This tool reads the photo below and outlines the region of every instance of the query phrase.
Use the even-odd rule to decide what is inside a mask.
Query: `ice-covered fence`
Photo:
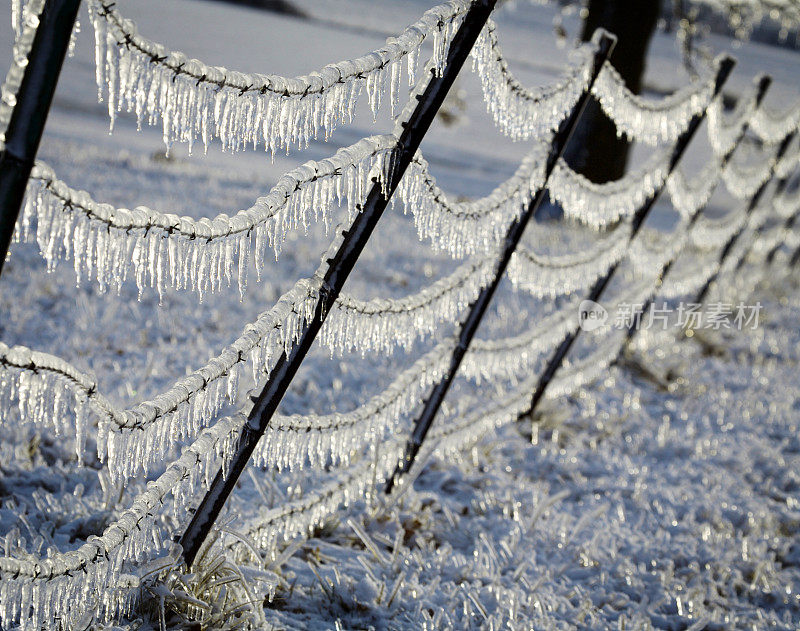
[[[390,353],[438,332],[443,324],[464,322],[471,304],[499,280],[497,260],[510,228],[545,191],[566,210],[562,232],[571,239],[556,251],[544,252],[529,238],[510,256],[508,275],[516,292],[554,299],[551,311],[520,334],[470,342],[455,376],[496,386],[494,399],[465,401],[469,414],[439,414],[420,452],[447,455],[525,413],[550,356],[578,329],[577,305],[599,280],[625,261],[633,270],[623,291],[608,297],[608,305],[646,303],[658,289],[664,297],[692,292],[748,255],[762,259],[786,237],[800,208],[798,194],[777,188],[768,196],[764,184],[792,176],[800,160],[798,141],[783,142],[798,127],[800,108],[774,113],[761,108],[757,86],[728,114],[715,94],[715,70],[670,96],[655,101],[630,94],[608,64],[592,80],[598,51],[590,45],[575,52],[561,79],[550,86],[530,88],[515,78],[500,48],[496,28],[489,20],[470,49],[487,108],[500,132],[532,146],[514,174],[484,198],[462,202],[442,191],[424,155],[411,149],[405,176],[397,183],[395,148],[402,132],[365,138],[325,159],[296,167],[247,209],[197,220],[158,210],[116,208],[68,185],[43,163],[34,166],[16,238],[36,242],[49,267],[71,258],[78,278],[116,289],[128,281],[160,292],[169,287],[204,294],[234,283],[243,288],[251,266],[259,271],[269,250],[278,257],[287,230],[313,222],[330,223],[334,209],[344,204],[349,223],[361,218],[370,190],[384,195],[393,185],[405,211],[412,214],[420,239],[462,261],[451,274],[404,298],[360,300],[342,293],[329,307],[318,339],[340,357],[353,351]],[[75,438],[80,454],[91,435],[112,479],[122,481],[170,460],[181,445],[189,446],[101,535],[73,552],[0,559],[0,619],[4,625],[19,623],[34,628],[79,617],[89,609],[109,618],[128,608],[138,578],[125,573],[164,548],[171,535],[158,520],[164,510],[182,518],[236,450],[246,417],[218,418],[224,403],[242,404],[237,382],[246,363],[257,381],[268,379],[283,356],[290,355],[327,292],[328,255],[316,275],[299,281],[211,360],[158,395],[123,410],[110,404],[93,380],[64,359],[22,347],[0,346],[0,410],[5,420],[14,406],[20,419]],[[273,150],[330,133],[353,117],[356,99],[364,92],[373,111],[389,100],[394,111],[408,96],[402,74],[408,75],[412,98],[424,92],[427,78],[445,75],[453,42],[473,4],[462,0],[436,7],[378,51],[296,78],[234,73],[181,55],[142,37],[114,4],[90,2],[90,17],[96,31],[98,84],[112,117],[129,109],[142,122],[161,123],[166,142],[217,142],[232,151],[254,144]],[[289,538],[305,534],[341,507],[374,491],[374,482],[388,479],[403,455],[409,424],[434,385],[451,373],[452,355],[463,341],[447,336],[376,394],[348,413],[272,416],[252,454],[255,464],[266,467],[330,469],[332,481],[257,517],[242,527],[271,556]],[[618,181],[596,186],[553,157],[553,135],[589,89],[625,135],[656,147],[650,160]],[[603,375],[626,339],[623,331],[600,337],[592,353],[554,371],[544,397],[557,399]],[[676,166],[674,145],[697,116],[706,112],[714,159],[690,180]],[[0,122],[10,115],[42,0],[29,1],[0,108]],[[664,187],[682,220],[666,235],[635,223],[637,214]],[[708,218],[701,212],[720,181],[742,200],[742,207],[721,218]],[[748,129],[762,139],[762,157],[753,168],[735,160],[733,152]],[[434,40],[433,53],[421,74],[416,70],[423,40]],[[738,246],[721,262],[719,253],[736,233]]]

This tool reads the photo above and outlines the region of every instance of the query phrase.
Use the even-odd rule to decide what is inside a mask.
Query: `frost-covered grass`
[[[671,365],[676,378],[670,393],[628,368],[614,368],[604,382],[542,415],[532,440],[528,425],[513,426],[480,443],[456,463],[432,461],[398,504],[366,506],[354,516],[358,529],[343,519],[307,542],[287,566],[295,575],[291,597],[281,596],[267,610],[269,620],[289,628],[435,628],[794,629],[800,621],[800,548],[796,537],[800,521],[800,437],[798,433],[795,332],[788,333],[798,314],[795,282],[789,281],[754,293],[764,305],[767,319],[762,330],[715,336],[714,345],[725,351],[717,357],[689,338],[652,348],[640,361],[658,374]]]

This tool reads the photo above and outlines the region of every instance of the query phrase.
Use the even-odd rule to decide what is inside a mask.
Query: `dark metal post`
[[[477,298],[471,305],[466,320],[461,324],[458,342],[452,353],[447,375],[435,385],[427,399],[406,446],[404,455],[385,487],[385,492],[389,494],[400,476],[409,471],[448,391],[478,327],[505,272],[508,264],[530,220],[539,209],[546,193],[546,189],[543,185],[531,201],[523,215],[512,222],[505,237],[503,251],[497,265],[493,281],[482,290]],[[616,43],[616,38],[603,30],[597,30],[594,39],[598,46],[594,59],[593,73],[589,85],[569,116],[561,125],[552,142],[545,169],[545,183],[552,172],[558,160],[562,155],[589,99],[591,86]]]
[[[656,296],[659,290],[678,256],[667,261],[660,271],[652,292],[644,304],[641,313],[646,313]],[[745,121],[732,147],[720,160],[720,169],[724,169],[748,132],[749,121]],[[771,77],[765,75],[759,80],[755,102],[755,109],[759,108],[772,81]],[[639,330],[634,321],[628,328],[625,339],[619,352],[613,363],[618,363],[621,358],[630,346],[630,342]],[[704,208],[700,208],[690,219],[687,228],[688,233],[701,215]]]
[[[339,250],[330,260],[313,318],[305,324],[302,332],[288,356],[283,352],[272,370],[249,415],[230,466],[219,471],[180,541],[183,547],[183,559],[190,568],[202,543],[213,525],[279,405],[300,365],[306,356],[356,262],[379,220],[399,182],[469,54],[494,7],[496,0],[474,0],[452,41],[442,76],[431,75],[424,93],[417,97],[419,102],[403,129],[392,159],[392,170],[385,190],[378,181],[372,187],[360,213],[346,232]]]
[[[724,263],[732,251],[734,246],[747,227],[745,223],[728,241],[724,246],[718,261],[717,269],[706,282],[698,294],[694,302],[697,303],[703,303],[709,291],[711,286],[717,279]],[[770,170],[770,176],[764,184],[762,184],[753,196],[747,206],[746,213],[749,216],[755,208],[771,182],[777,163],[784,154],[796,132],[788,133],[781,143],[777,152],[772,166]]]
[[[577,327],[574,332],[570,333],[554,352],[539,380],[534,391],[529,409],[522,416],[530,415],[535,411],[553,377],[562,364],[569,351],[582,330]],[[706,115],[706,110],[693,118],[688,127],[677,140],[668,168],[668,175],[672,173]],[[632,242],[664,188],[663,184],[651,196],[649,200],[636,212],[632,220],[632,229],[629,242]],[[714,92],[715,98],[720,92],[735,64],[735,60],[727,56],[721,61],[716,78]],[[605,289],[621,263],[617,263],[611,267],[607,274],[595,283],[589,295],[587,300],[599,301]]]
[[[41,139],[61,69],[81,0],[47,0],[39,19],[39,23],[28,58],[28,62],[16,98],[16,102],[5,135],[5,148],[0,157],[0,274],[3,267],[10,245],[30,174]]]

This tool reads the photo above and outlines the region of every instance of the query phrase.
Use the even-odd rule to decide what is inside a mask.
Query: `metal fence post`
[[[548,386],[555,374],[562,365],[569,351],[582,330],[577,327],[559,346],[551,357],[535,388],[529,409],[522,416],[527,416],[533,414],[544,395]],[[706,109],[693,118],[688,127],[678,139],[669,164],[667,177],[672,173],[706,115]],[[632,242],[664,188],[663,183],[642,207],[636,211],[632,220],[632,230],[628,243]],[[605,289],[621,263],[615,263],[607,273],[594,284],[587,299],[595,302],[599,301]],[[732,58],[726,57],[720,63],[715,82],[714,98],[720,93],[735,64]]]
[[[202,543],[213,525],[279,405],[300,365],[306,356],[348,277],[410,162],[493,10],[496,0],[474,0],[452,41],[442,76],[432,73],[424,93],[417,97],[419,102],[404,127],[394,152],[389,180],[385,186],[375,181],[359,214],[346,232],[341,246],[329,263],[313,318],[306,322],[300,336],[288,355],[283,353],[272,370],[248,417],[230,466],[224,470],[220,469],[180,540],[186,565],[190,568]]]
[[[493,281],[482,290],[477,298],[470,306],[468,316],[461,325],[457,344],[453,351],[446,376],[437,383],[425,402],[423,410],[417,420],[407,444],[403,457],[385,486],[385,493],[390,493],[399,478],[409,471],[448,391],[478,327],[505,272],[508,264],[530,220],[539,209],[546,193],[544,184],[531,201],[523,214],[512,222],[505,237],[503,251],[497,265]],[[545,184],[565,149],[589,98],[592,85],[616,43],[616,38],[602,30],[598,30],[595,35],[598,48],[595,55],[592,77],[584,93],[569,116],[562,124],[553,139],[545,168]]]
[[[24,197],[28,180],[42,136],[62,65],[68,49],[71,34],[81,0],[47,0],[41,15],[22,80],[16,96],[16,102],[5,135],[5,147],[0,157],[0,275],[3,268],[14,232],[16,222]]]

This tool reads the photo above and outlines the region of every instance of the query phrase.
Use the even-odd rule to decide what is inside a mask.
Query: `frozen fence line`
[[[0,559],[0,623],[39,627],[58,616],[67,621],[97,591],[96,614],[105,619],[125,611],[137,579],[121,575],[165,542],[157,521],[168,508],[182,515],[195,490],[208,488],[221,460],[220,477],[237,480],[226,463],[253,435],[255,421],[264,421],[266,436],[253,446],[255,463],[266,467],[328,469],[331,481],[258,516],[247,527],[269,555],[279,542],[308,532],[342,506],[364,498],[373,481],[385,479],[401,458],[405,421],[449,368],[452,376],[486,383],[507,393],[486,409],[474,398],[475,415],[439,419],[426,446],[447,452],[526,412],[532,391],[545,392],[537,374],[545,358],[578,330],[577,291],[620,269],[628,272],[625,286],[610,299],[635,303],[649,299],[661,270],[685,248],[701,255],[743,228],[747,231],[731,260],[703,267],[704,281],[746,257],[755,239],[754,256],[778,243],[787,229],[767,222],[794,216],[797,195],[765,201],[752,213],[694,222],[720,177],[741,197],[759,188],[772,173],[787,178],[799,164],[800,149],[770,161],[767,170],[723,164],[753,117],[764,143],[797,126],[797,114],[761,115],[745,101],[731,117],[718,112],[716,124],[725,129],[719,164],[702,173],[709,178],[673,199],[683,219],[668,234],[639,228],[662,187],[678,188],[683,176],[667,177],[732,66],[723,61],[712,85],[700,81],[656,102],[627,93],[614,69],[601,65],[611,49],[590,44],[578,50],[560,82],[538,90],[524,87],[511,74],[490,20],[479,34],[493,3],[485,3],[482,22],[474,21],[470,48],[489,110],[501,131],[518,140],[541,136],[514,174],[483,199],[459,203],[442,191],[401,123],[413,121],[428,94],[425,80],[416,85],[392,135],[369,137],[321,162],[309,162],[285,175],[268,195],[235,216],[192,220],[145,209],[124,210],[97,203],[59,181],[45,165],[37,166],[19,236],[36,240],[50,267],[62,256],[73,256],[78,274],[118,288],[132,267],[138,286],[192,288],[202,295],[237,277],[241,287],[252,255],[258,271],[268,246],[278,254],[286,230],[329,219],[334,206],[346,201],[351,226],[338,232],[315,275],[301,280],[214,359],[161,394],[128,410],[116,410],[97,390],[96,382],[59,358],[0,344],[0,364],[13,378],[0,381],[4,405],[16,404],[25,418],[66,433],[73,409],[79,450],[88,431],[87,409],[101,417],[96,444],[114,479],[124,479],[164,458],[181,441],[193,441],[103,534],[74,552]],[[420,44],[432,36],[435,49],[422,74],[433,84],[455,64],[445,64],[470,11],[481,5],[459,0],[435,8],[378,52],[298,78],[240,74],[204,65],[140,37],[110,4],[90,0],[97,41],[98,85],[108,98],[110,118],[125,107],[152,124],[161,118],[166,142],[220,139],[227,151],[260,144],[271,150],[305,142],[351,118],[359,94],[364,91],[375,114],[388,87],[393,112],[399,98],[402,63],[407,63],[413,81]],[[577,120],[577,108],[597,72],[601,79],[591,88],[623,133],[646,142],[679,143],[657,151],[645,167],[609,184],[595,186],[560,163],[548,186],[569,217],[603,231],[586,252],[539,254],[532,245],[518,249],[508,270],[513,288],[541,297],[567,294],[552,312],[520,334],[494,339],[444,338],[382,390],[348,413],[273,415],[281,396],[270,396],[262,414],[214,421],[226,400],[236,403],[240,366],[249,360],[256,378],[281,371],[288,356],[302,357],[309,322],[316,324],[321,342],[336,352],[389,352],[439,331],[442,323],[456,323],[479,294],[496,286],[523,232],[512,233],[518,219],[536,209],[566,138]],[[421,237],[462,262],[452,273],[403,298],[362,300],[339,293],[352,236],[360,231],[370,196],[384,203],[395,186]],[[618,353],[625,331],[611,331],[585,355],[571,360],[548,383],[547,398],[567,395],[602,375]],[[411,163],[405,181],[394,178],[398,154]],[[463,364],[451,364],[454,349],[464,349]],[[503,259],[496,252],[504,239]]]

